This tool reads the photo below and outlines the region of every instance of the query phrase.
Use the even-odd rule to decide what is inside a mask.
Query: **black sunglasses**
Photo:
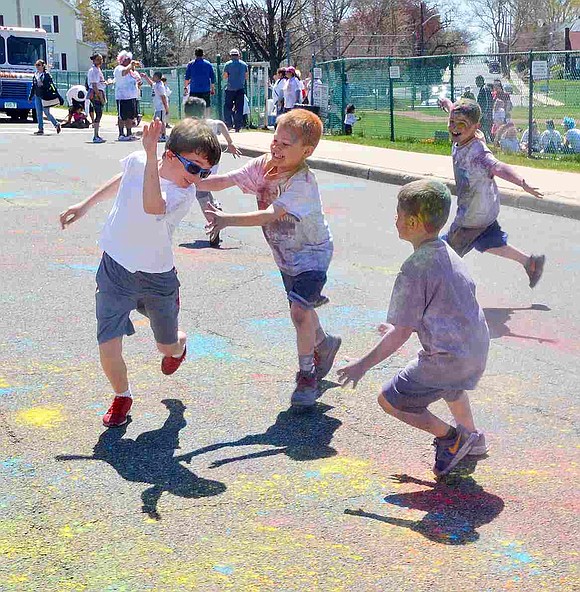
[[[178,159],[183,165],[186,171],[190,174],[195,175],[199,175],[200,178],[203,179],[207,178],[211,173],[211,169],[204,169],[195,163],[185,158],[178,153],[174,152],[175,155]]]

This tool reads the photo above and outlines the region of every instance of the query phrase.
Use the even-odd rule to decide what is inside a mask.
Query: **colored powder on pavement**
[[[64,418],[62,412],[59,408],[49,407],[33,407],[18,411],[16,415],[16,421],[27,426],[48,429],[52,428],[64,421]]]
[[[196,334],[187,338],[187,356],[190,360],[210,357],[228,361],[232,361],[232,355],[230,351],[231,344],[226,338],[216,335],[208,335]]]

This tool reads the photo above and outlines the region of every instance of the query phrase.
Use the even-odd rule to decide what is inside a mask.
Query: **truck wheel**
[[[27,109],[22,109],[18,111],[18,120],[24,122],[28,120],[29,114],[29,110]]]

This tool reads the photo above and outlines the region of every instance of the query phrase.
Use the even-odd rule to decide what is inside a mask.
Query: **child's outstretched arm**
[[[163,215],[166,211],[166,203],[162,196],[160,184],[157,154],[157,147],[163,125],[157,118],[149,126],[145,125],[143,129],[143,133],[142,142],[147,156],[144,175],[143,188],[143,206],[144,210],[147,214],[158,215]]]
[[[63,230],[68,226],[86,214],[89,209],[98,203],[111,199],[116,196],[121,181],[122,173],[113,177],[98,189],[90,196],[86,199],[78,203],[71,206],[60,214],[60,223]]]
[[[195,181],[196,189],[200,191],[219,191],[227,189],[236,185],[236,183],[227,175],[213,175],[205,179],[200,179]]]
[[[514,168],[504,163],[497,162],[492,170],[492,174],[499,177],[520,187],[530,194],[538,198],[542,198],[543,194],[536,188],[529,186],[521,175],[518,174]]]
[[[276,208],[271,204],[267,209],[244,213],[237,213],[229,214],[215,208],[212,204],[208,204],[208,208],[205,213],[210,221],[206,227],[208,234],[213,235],[229,226],[242,226],[246,227],[253,226],[262,226],[279,219],[286,215],[286,211],[281,208]]]
[[[379,331],[383,336],[382,338],[372,350],[363,357],[338,370],[338,379],[342,386],[346,386],[351,382],[354,389],[366,372],[390,356],[400,348],[409,338],[413,332],[412,328],[384,323],[379,326]]]
[[[234,158],[241,156],[242,152],[236,147],[225,123],[220,121],[218,126],[220,132],[224,137],[227,143],[227,150],[232,154]]]

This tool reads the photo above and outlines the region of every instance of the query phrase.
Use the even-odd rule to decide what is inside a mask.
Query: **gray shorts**
[[[464,390],[455,390],[434,388],[423,385],[411,379],[402,371],[395,376],[383,386],[382,395],[393,407],[401,411],[409,413],[421,413],[431,404],[436,401],[441,399],[451,402],[456,401],[462,394]]]
[[[111,258],[105,251],[96,275],[97,290],[96,296],[97,338],[99,345],[125,335],[130,336],[136,332],[130,318],[131,311],[136,310],[148,318],[157,343],[167,345],[176,343],[178,339],[179,283],[175,269],[162,273],[130,272]]]
[[[154,114],[154,119],[160,119],[158,120],[166,124],[167,119],[167,115],[164,109],[159,111],[155,111]]]

